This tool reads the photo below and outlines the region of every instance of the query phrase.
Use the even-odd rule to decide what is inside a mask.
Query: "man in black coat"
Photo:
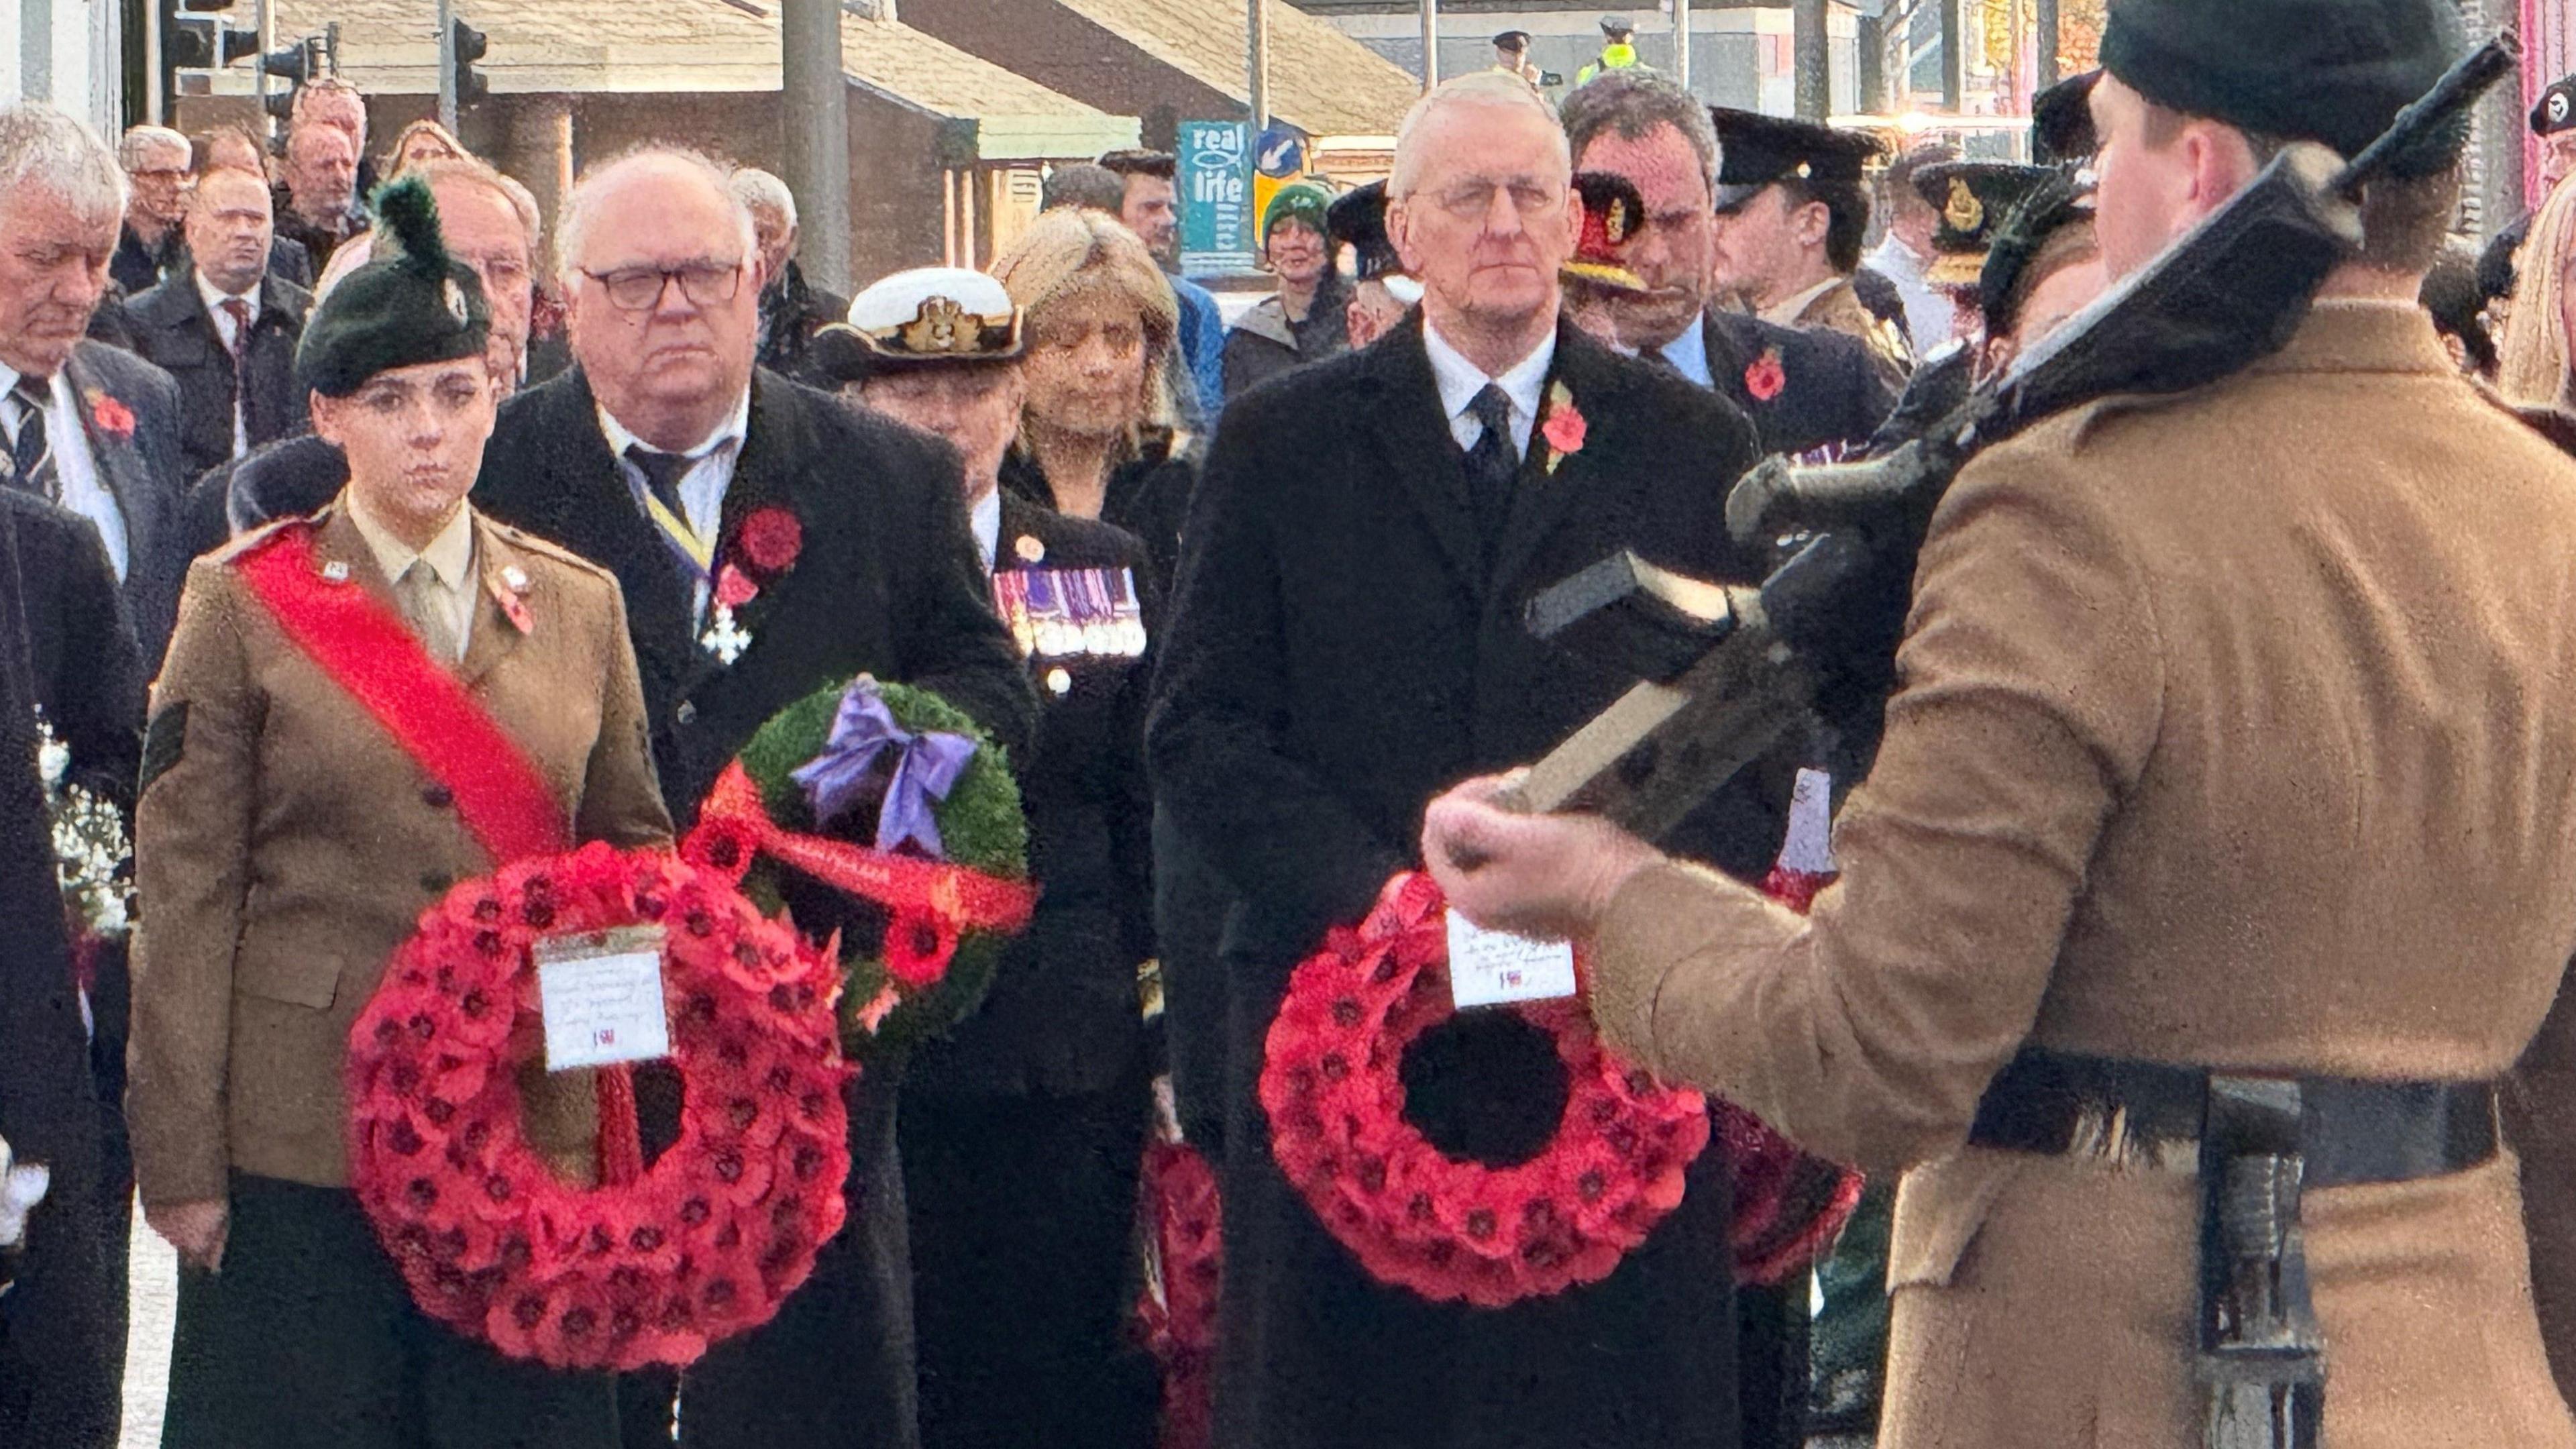
[[[695,153],[648,148],[584,176],[572,194],[561,262],[577,368],[509,402],[488,448],[475,502],[492,516],[553,539],[616,573],[623,588],[664,797],[684,830],[713,779],[768,718],[791,703],[864,672],[930,689],[977,718],[1017,759],[1032,736],[1036,705],[1011,636],[997,617],[967,526],[953,449],[754,367],[761,267],[725,170]],[[688,1376],[685,1442],[695,1449],[788,1443],[908,1447],[916,1442],[906,1231],[890,1074],[875,1073],[853,1086],[851,1218],[805,1285],[764,1328],[716,1346]],[[636,1375],[624,1400],[633,1443],[668,1442],[669,1396]],[[731,569],[757,582],[757,596],[733,609],[713,598],[713,581]]]
[[[1364,351],[1302,369],[1229,404],[1198,491],[1147,734],[1157,794],[1240,892],[1224,940],[1232,1007],[1216,1441],[1233,1449],[1733,1447],[1738,1441],[1726,1171],[1714,1143],[1693,1169],[1683,1203],[1603,1281],[1497,1310],[1434,1302],[1371,1278],[1279,1172],[1254,1085],[1289,972],[1336,925],[1357,924],[1392,873],[1412,866],[1423,803],[1449,780],[1539,756],[1634,683],[1609,664],[1562,653],[1530,637],[1522,619],[1530,595],[1623,547],[1696,576],[1743,579],[1759,567],[1725,541],[1724,490],[1753,457],[1753,430],[1732,407],[1665,370],[1621,356],[1558,320],[1557,272],[1580,227],[1565,142],[1550,110],[1522,83],[1498,72],[1450,81],[1408,125],[1390,184],[1389,233],[1427,291],[1420,313]],[[1407,1066],[1408,1117],[1451,1154],[1496,1163],[1527,1159],[1553,1134],[1564,1097],[1554,1053],[1521,1039],[1509,1014],[1471,1013],[1416,1047]],[[1758,871],[1780,840],[1773,802],[1741,798],[1705,816],[1701,844],[1730,866]]]
[[[93,524],[26,491],[0,488],[0,757],[16,762],[0,785],[0,904],[12,926],[0,935],[0,1051],[0,1130],[21,1162],[42,1162],[54,1175],[47,1197],[32,1219],[18,1283],[0,1303],[0,1443],[100,1445],[114,1442],[126,1325],[126,1242],[130,1224],[131,1169],[121,1115],[127,987],[123,941],[103,940],[91,955],[89,979],[81,983],[59,924],[64,918],[36,775],[33,726],[39,712],[69,761],[64,780],[130,812],[140,758],[144,678],[110,566]]]
[[[1578,170],[1613,173],[1637,187],[1649,222],[1623,250],[1619,261],[1648,285],[1644,294],[1611,296],[1606,303],[1623,346],[1663,359],[1691,381],[1719,392],[1753,421],[1763,453],[1799,454],[1856,447],[1870,437],[1894,405],[1895,393],[1866,343],[1841,332],[1783,327],[1707,301],[1715,235],[1712,182],[1717,166],[1717,141],[1707,108],[1672,82],[1638,69],[1611,73],[1567,96],[1561,113]]]
[[[126,313],[137,352],[169,373],[180,390],[182,453],[191,478],[246,454],[252,447],[308,430],[306,392],[294,379],[294,355],[312,299],[306,291],[269,274],[266,268],[273,228],[267,186],[247,171],[218,170],[201,179],[188,204],[187,231],[191,266],[127,303]]]

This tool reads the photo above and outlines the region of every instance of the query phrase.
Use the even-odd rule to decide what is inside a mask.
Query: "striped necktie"
[[[49,443],[46,410],[50,400],[50,381],[21,375],[7,395],[17,419],[10,449],[11,484],[54,501],[59,499],[58,473]]]

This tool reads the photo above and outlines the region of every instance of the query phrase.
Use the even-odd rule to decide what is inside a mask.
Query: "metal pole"
[[[1269,84],[1269,0],[1247,0],[1248,64],[1248,95],[1251,134],[1256,138],[1267,129],[1270,119]]]
[[[2036,53],[2035,92],[2056,84],[2060,78],[2058,53],[2059,45],[2059,0],[2034,0],[2034,49]]]
[[[785,178],[797,200],[800,217],[800,267],[828,291],[847,292],[850,283],[851,251],[848,200],[850,185],[848,128],[839,0],[782,0],[782,63]]]
[[[1944,109],[1954,114],[1960,112],[1964,105],[1966,62],[1963,34],[1962,0],[1935,0],[1940,6],[1940,42],[1942,53],[1942,104]]]
[[[266,103],[269,92],[269,79],[263,61],[272,44],[273,22],[269,0],[257,0],[254,12],[254,26],[256,33],[256,50],[253,57],[254,94],[260,108],[258,123],[263,134],[274,135],[274,124],[267,114]],[[222,46],[222,27],[219,21],[216,36],[216,51],[212,61],[218,69],[225,64]]]
[[[456,88],[457,65],[455,23],[452,0],[438,0],[436,8],[438,72],[438,116],[440,124],[452,135],[457,133],[459,101]]]
[[[1423,89],[1427,92],[1439,85],[1438,36],[1438,0],[1420,0],[1420,25],[1423,56]]]
[[[1792,11],[1795,84],[1795,114],[1802,119],[1823,121],[1831,109],[1830,60],[1826,0],[1795,0]]]
[[[163,16],[162,0],[149,0],[144,9],[143,49],[146,96],[144,118],[149,124],[166,125],[168,115],[162,52]]]
[[[1674,17],[1673,64],[1677,84],[1685,91],[1690,89],[1692,69],[1692,0],[1672,0]]]

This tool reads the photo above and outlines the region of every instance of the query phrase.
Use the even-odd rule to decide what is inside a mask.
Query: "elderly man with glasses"
[[[1194,503],[1148,729],[1160,802],[1236,892],[1221,958],[1231,1000],[1223,1185],[1226,1252],[1214,1441],[1234,1449],[1399,1445],[1414,1449],[1578,1449],[1615,1445],[1732,1449],[1740,1442],[1724,1152],[1710,1147],[1676,1210],[1603,1279],[1500,1308],[1433,1300],[1374,1276],[1330,1232],[1274,1160],[1271,1125],[1251,1090],[1291,970],[1336,927],[1358,924],[1393,874],[1411,866],[1424,801],[1459,776],[1542,754],[1630,683],[1608,661],[1572,657],[1532,638],[1521,622],[1532,594],[1624,547],[1695,577],[1741,577],[1753,567],[1725,543],[1723,496],[1754,451],[1754,429],[1732,405],[1660,365],[1622,356],[1561,320],[1559,274],[1582,228],[1566,136],[1547,103],[1520,78],[1489,71],[1447,82],[1408,115],[1397,142],[1385,231],[1425,294],[1421,306],[1367,349],[1301,367],[1228,405]],[[1553,1133],[1567,1098],[1557,1056],[1510,1012],[1467,1012],[1424,1039],[1404,1064],[1405,1118],[1449,1156],[1496,1164],[1529,1160]],[[1692,838],[1747,871],[1763,868],[1781,839],[1772,803],[1745,795],[1729,825]]]
[[[478,506],[612,569],[622,583],[663,794],[684,832],[713,779],[772,714],[862,672],[927,688],[977,718],[1018,758],[1031,740],[1037,706],[1013,638],[997,616],[966,514],[960,457],[949,446],[754,366],[763,277],[752,219],[723,168],[696,153],[651,146],[586,173],[568,197],[559,251],[575,367],[503,407],[474,499]],[[875,1073],[852,1085],[852,1223],[824,1250],[813,1279],[764,1328],[716,1347],[689,1375],[686,1443],[696,1449],[734,1445],[913,1446],[916,1442],[906,1230],[890,1079]],[[711,582],[737,557],[745,518],[778,509],[795,516],[801,542],[785,569],[761,568],[761,595],[735,611],[712,598]],[[676,1085],[648,1070],[638,1080],[648,1135],[676,1115]],[[669,1394],[639,1379],[628,1386],[627,1412],[668,1434]]]

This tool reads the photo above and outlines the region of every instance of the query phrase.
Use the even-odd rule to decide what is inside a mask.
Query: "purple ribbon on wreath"
[[[947,858],[932,810],[933,802],[945,799],[976,750],[976,741],[965,735],[937,731],[909,732],[898,725],[872,679],[862,676],[843,693],[823,752],[790,775],[805,791],[818,827],[826,828],[866,799],[871,772],[882,754],[891,748],[894,760],[878,815],[876,849],[892,852],[907,840],[919,843],[933,858]]]

